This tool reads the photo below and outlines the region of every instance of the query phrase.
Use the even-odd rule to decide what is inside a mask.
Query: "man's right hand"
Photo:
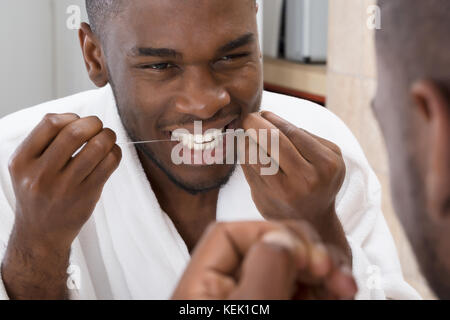
[[[176,300],[221,300],[226,299],[237,300],[242,299],[247,300],[304,299],[353,299],[357,291],[357,285],[351,273],[349,257],[338,247],[324,244],[318,234],[308,222],[298,220],[229,222],[214,224],[204,235],[194,251],[192,258],[172,297]]]
[[[121,150],[116,144],[116,135],[112,130],[103,128],[103,123],[96,117],[81,118],[74,114],[48,114],[37,126],[17,150],[10,161],[9,167],[16,199],[16,218],[2,267],[2,277],[10,298],[39,299],[60,299],[66,297],[66,283],[71,244],[91,215],[101,195],[104,185],[121,162]],[[83,148],[78,154],[74,155],[82,146]]]

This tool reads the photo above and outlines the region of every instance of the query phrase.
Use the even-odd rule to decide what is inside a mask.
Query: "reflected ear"
[[[79,32],[79,39],[85,63],[88,74],[92,82],[98,87],[102,87],[108,84],[108,75],[107,71],[106,64],[102,50],[100,41],[96,35],[92,31],[89,25],[85,23],[82,23]]]
[[[419,110],[419,115],[424,118],[420,121],[428,127],[420,131],[426,133],[426,150],[427,154],[421,155],[429,160],[425,164],[425,184],[428,210],[433,220],[441,222],[445,220],[450,222],[450,102],[445,90],[436,83],[428,80],[420,80],[413,85],[411,92],[413,98]]]

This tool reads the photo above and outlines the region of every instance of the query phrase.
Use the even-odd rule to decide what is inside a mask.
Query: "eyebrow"
[[[149,56],[165,58],[176,58],[183,57],[181,53],[173,49],[165,48],[140,47],[134,47],[131,51],[131,55],[134,56]]]
[[[154,57],[167,58],[182,58],[183,54],[173,49],[167,48],[140,47],[134,47],[131,51],[131,56],[150,56]],[[255,37],[253,33],[247,33],[231,41],[219,48],[218,53],[225,53],[236,49],[242,47],[255,41]]]
[[[254,42],[255,41],[255,37],[253,33],[248,33],[236,39],[231,41],[220,48],[219,48],[218,52],[221,53],[225,53],[231,51],[249,44]]]

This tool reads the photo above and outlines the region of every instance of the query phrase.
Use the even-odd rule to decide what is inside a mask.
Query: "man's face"
[[[448,252],[450,243],[447,225],[437,223],[431,219],[431,214],[426,193],[426,171],[428,155],[427,140],[423,138],[425,130],[417,107],[414,107],[414,102],[410,94],[410,88],[405,85],[406,81],[391,74],[389,68],[385,68],[380,58],[378,64],[379,70],[378,91],[373,105],[375,113],[383,133],[388,150],[393,201],[396,212],[399,217],[406,232],[416,255],[422,271],[436,293],[443,297],[448,297],[450,292],[450,278],[442,275],[450,274],[450,261]]]
[[[256,10],[253,0],[133,0],[108,26],[107,35],[104,42],[110,81],[113,87],[122,121],[131,138],[142,141],[170,139],[173,131],[182,128],[194,134],[194,121],[202,121],[203,131],[214,128],[220,130],[238,128],[244,116],[259,109],[262,95],[262,70],[256,20]],[[140,151],[155,162],[174,180],[185,188],[196,191],[219,187],[233,171],[233,165],[175,165],[171,159],[172,148],[179,142],[163,142],[140,146]]]
[[[373,102],[373,109],[383,134],[388,153],[394,206],[399,217],[411,237],[417,240],[420,224],[417,218],[422,215],[424,207],[422,196],[423,192],[417,170],[417,165],[414,152],[414,142],[415,138],[410,130],[412,125],[411,120],[411,114],[404,112],[406,89],[402,89],[391,82],[389,71],[380,69],[377,94]]]

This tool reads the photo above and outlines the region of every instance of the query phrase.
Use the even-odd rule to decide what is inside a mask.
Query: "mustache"
[[[205,124],[231,116],[235,116],[240,117],[242,113],[242,109],[237,106],[236,107],[224,108],[220,110],[210,118],[206,119],[201,118],[194,116],[188,115],[184,115],[176,120],[162,121],[158,126],[160,129],[165,127],[172,126],[181,126],[194,123],[196,121],[201,121]]]

